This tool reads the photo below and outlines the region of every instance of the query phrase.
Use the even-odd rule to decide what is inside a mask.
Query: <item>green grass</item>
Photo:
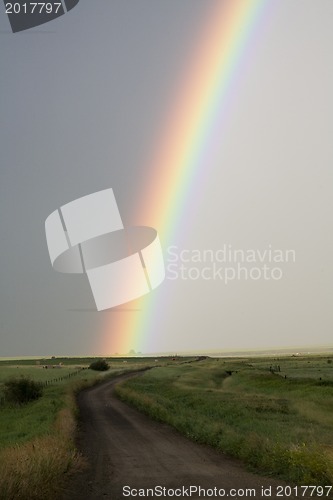
[[[15,377],[26,376],[38,381],[42,382],[47,380],[51,381],[69,374],[75,371],[77,371],[77,367],[64,367],[60,369],[43,369],[42,367],[28,366],[4,366],[6,367],[0,365],[0,388],[3,382],[9,378]]]
[[[5,403],[0,405],[0,500],[25,500],[45,498],[60,498],[63,479],[70,473],[82,467],[82,460],[74,445],[74,440],[76,425],[75,417],[77,412],[75,401],[75,394],[82,389],[101,381],[106,377],[113,377],[123,372],[137,370],[156,364],[154,360],[136,358],[109,360],[111,367],[107,372],[97,372],[87,369],[78,372],[78,367],[87,367],[95,358],[67,359],[60,359],[65,365],[60,369],[44,369],[36,364],[35,360],[25,360],[22,364],[18,361],[0,361],[0,391],[5,380],[26,375],[37,381],[43,382],[47,380],[52,383],[45,387],[42,398],[21,406],[16,406]],[[59,358],[50,360],[42,364],[59,364]],[[72,372],[73,377],[58,380]],[[158,363],[166,363],[168,359],[159,359]]]
[[[37,400],[22,406],[11,406],[7,404],[0,407],[0,499],[10,500],[19,499],[57,498],[64,477],[70,470],[74,470],[81,466],[81,460],[74,446],[75,419],[74,390],[76,384],[84,384],[95,379],[86,373],[87,381],[83,379],[59,384],[55,384],[44,389],[43,396]]]
[[[78,368],[82,367],[87,368],[92,360],[97,358],[81,358],[79,365],[76,359],[66,358],[68,364],[59,369],[44,369],[31,360],[29,365],[26,360],[23,365],[19,364],[14,365],[6,362],[0,362],[0,397],[1,395],[4,381],[13,377],[28,376],[34,380],[42,382],[49,381],[50,385],[44,387],[43,397],[22,407],[18,407],[7,404],[0,405],[0,449],[12,444],[16,445],[21,444],[35,437],[39,437],[47,434],[54,423],[60,410],[66,406],[66,396],[69,391],[76,391],[82,386],[101,380],[105,377],[110,377],[121,372],[138,370],[156,363],[148,358],[135,358],[123,359],[118,359],[110,361],[110,369],[105,372],[98,372],[87,369],[78,372]],[[70,378],[64,378],[69,374],[75,374]],[[167,361],[163,358],[158,361],[162,363]],[[48,360],[49,364],[54,363],[55,360]],[[61,376],[65,379],[60,380]]]
[[[323,356],[311,358],[257,359],[209,360],[181,366],[158,368],[124,383],[117,388],[118,395],[153,417],[168,423],[193,440],[211,445],[218,449],[242,460],[254,470],[297,483],[308,484],[333,484],[333,389],[332,376],[333,366]],[[270,365],[280,365],[280,372],[271,373]],[[226,371],[233,372],[230,377]]]
[[[47,434],[55,421],[58,413],[66,404],[66,395],[70,386],[69,381],[68,383],[56,384],[44,388],[43,395],[40,399],[20,407],[6,404],[0,407],[0,449],[12,444],[19,445],[35,437],[39,437]],[[75,382],[72,382],[73,386],[80,381],[85,380],[93,380],[96,375],[87,370],[82,375],[77,377]]]
[[[83,370],[78,372],[78,365],[67,366],[60,369],[43,369],[42,366],[28,365],[7,365],[3,366],[0,362],[0,396],[3,396],[3,383],[8,379],[26,376],[34,380],[42,383],[49,382],[48,386],[44,387],[42,398],[20,407],[14,405],[6,404],[1,398],[0,413],[0,449],[13,444],[18,445],[28,441],[33,438],[42,436],[47,434],[55,421],[58,413],[66,404],[66,396],[70,388],[74,388],[77,384],[86,383],[102,377],[102,375],[90,370]],[[107,372],[109,374],[117,370],[114,369]],[[70,373],[73,377],[67,378]]]
[[[25,366],[31,368],[31,367],[47,365],[57,365],[61,363],[65,366],[89,366],[90,363],[102,357],[53,357],[39,358],[33,357],[35,358],[16,359],[10,358],[0,358],[0,367],[4,367],[8,366],[21,368]],[[134,356],[128,357],[105,357],[106,361],[113,366],[119,366],[122,364],[133,364],[152,363],[156,359],[160,362],[166,362],[170,361],[170,356],[160,356],[156,358],[151,358]],[[182,358],[182,360],[193,359],[193,357],[189,358]]]

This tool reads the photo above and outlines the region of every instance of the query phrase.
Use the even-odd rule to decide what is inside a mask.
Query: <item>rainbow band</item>
[[[169,245],[185,217],[185,206],[195,186],[195,181],[200,182],[206,177],[212,164],[212,160],[221,146],[221,140],[228,116],[226,110],[230,104],[232,87],[236,80],[237,72],[250,46],[249,42],[266,8],[270,4],[269,0],[216,0],[209,12],[196,46],[172,100],[171,111],[164,121],[162,130],[157,138],[150,162],[149,181],[136,214],[132,214],[136,225],[143,222],[158,228],[163,246]],[[161,308],[157,307],[156,296],[149,296],[149,303],[144,301],[141,314],[129,314],[118,318],[118,322],[107,323],[100,348],[104,351],[126,353],[129,349],[152,350],[152,335],[158,335],[158,323],[163,315]],[[162,309],[167,310],[165,303]]]

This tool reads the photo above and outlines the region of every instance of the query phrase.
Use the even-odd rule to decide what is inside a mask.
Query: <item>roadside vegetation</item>
[[[28,377],[23,376],[19,378],[14,378],[7,380],[4,384],[4,399],[6,402],[18,405],[26,404],[31,401],[35,400],[41,397],[43,393],[42,385]]]
[[[93,362],[89,365],[89,368],[96,371],[105,371],[109,370],[110,366],[109,365],[104,358]]]
[[[264,358],[240,359],[208,359],[195,363],[157,368],[118,385],[116,390],[119,397],[155,419],[168,423],[189,438],[198,442],[208,444],[225,453],[242,460],[251,470],[287,480],[295,484],[332,485],[333,478],[333,364],[330,356],[298,356],[280,359]]]
[[[77,412],[75,398],[77,392],[106,378],[111,378],[127,371],[139,370],[156,363],[152,359],[136,358],[106,360],[109,366],[108,371],[100,372],[88,369],[89,365],[100,360],[91,358],[56,358],[51,359],[15,361],[0,361],[0,500],[60,499],[63,484],[67,476],[84,466],[83,460],[75,448],[74,442]]]

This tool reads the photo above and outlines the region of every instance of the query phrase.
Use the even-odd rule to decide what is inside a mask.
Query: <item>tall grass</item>
[[[0,408],[0,500],[39,500],[43,498],[54,499],[60,498],[68,476],[84,466],[84,461],[76,449],[74,442],[76,426],[76,419],[78,412],[76,404],[76,394],[83,389],[102,381],[128,371],[136,370],[150,365],[151,361],[144,360],[123,365],[119,363],[110,371],[102,374],[87,370],[81,372],[73,379],[46,387],[41,398],[33,402],[19,407],[7,404]],[[22,371],[20,366],[16,371],[35,375],[35,380],[42,380],[46,370],[26,366]],[[1,374],[4,381],[9,374],[17,372],[10,367],[1,367]]]
[[[265,370],[243,360],[228,362],[212,360],[194,364],[157,369],[117,386],[117,395],[154,418],[168,423],[193,440],[211,445],[219,450],[242,460],[254,470],[301,484],[332,484],[333,478],[332,452],[333,448],[333,387],[310,377],[291,379],[271,373],[268,366]]]
[[[66,474],[82,467],[83,461],[74,446],[73,441],[75,422],[73,414],[68,408],[64,408],[58,414],[54,425],[49,434],[35,438],[23,444],[7,447],[0,451],[0,498],[4,500],[20,500],[48,498],[59,498],[60,491]]]
[[[49,389],[41,399],[22,407],[10,407],[1,410],[0,415],[1,422],[9,426],[11,421],[11,433],[7,434],[1,433],[0,468],[0,498],[4,500],[21,500],[48,498],[59,498],[63,479],[68,471],[73,471],[84,464],[75,448],[73,439],[76,424],[74,413],[74,391],[76,383],[61,389],[57,388]]]

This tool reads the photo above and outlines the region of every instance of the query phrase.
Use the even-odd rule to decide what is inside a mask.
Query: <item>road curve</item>
[[[158,486],[175,489],[178,498],[204,498],[203,493],[188,495],[190,485],[208,489],[225,489],[225,496],[236,498],[262,498],[261,489],[273,488],[269,498],[276,498],[277,486],[284,483],[249,473],[240,463],[215,451],[209,447],[193,443],[166,425],[155,422],[117,399],[114,394],[114,385],[133,375],[128,374],[81,392],[78,397],[78,403],[80,414],[80,424],[77,446],[88,462],[87,468],[74,476],[66,488],[63,500],[89,500],[108,499],[115,500],[134,499],[136,492],[138,498],[144,497],[137,490],[141,488],[154,488]],[[171,495],[162,497],[157,489],[155,495],[150,494],[149,498],[171,498]],[[255,497],[249,492],[241,491],[252,489],[256,491]],[[240,490],[237,495],[234,490]]]

